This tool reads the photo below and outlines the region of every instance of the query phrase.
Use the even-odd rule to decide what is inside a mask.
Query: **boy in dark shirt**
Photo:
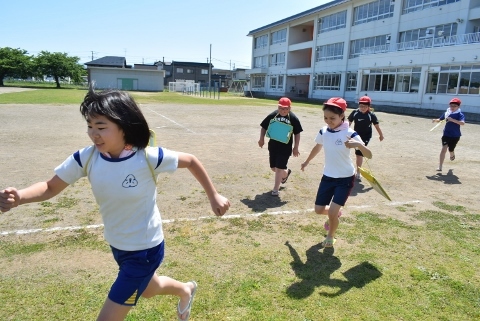
[[[379,126],[378,120],[376,116],[370,108],[371,104],[371,100],[369,96],[364,96],[359,99],[359,106],[357,110],[352,111],[348,118],[349,124],[354,123],[354,130],[358,133],[365,144],[366,147],[372,137],[372,123],[379,134],[379,140],[383,141],[384,137],[382,132]],[[355,150],[356,158],[356,166],[357,166],[356,178],[360,180],[360,174],[358,170],[358,167],[361,167],[363,163],[363,153],[359,150]]]
[[[287,124],[293,126],[293,135],[291,135],[288,142],[284,143],[271,138],[268,143],[270,169],[275,173],[275,180],[273,189],[271,193],[274,196],[278,196],[280,184],[286,183],[291,171],[287,166],[289,158],[292,154],[292,147],[293,149],[293,157],[299,157],[299,150],[300,134],[303,130],[299,120],[295,114],[291,112],[291,102],[289,98],[283,97],[278,101],[278,109],[269,114],[260,124],[261,127],[260,136],[258,143],[259,147],[263,148],[265,135],[272,119],[276,118],[276,120]],[[293,141],[295,141],[294,147],[293,145]]]

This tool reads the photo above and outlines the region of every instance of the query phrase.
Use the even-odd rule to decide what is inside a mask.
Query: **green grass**
[[[137,92],[133,91],[129,93],[139,104],[164,104],[168,103],[175,104],[186,104],[195,105],[202,104],[236,106],[276,106],[277,99],[250,98],[237,96],[227,93],[221,93],[218,100],[218,95],[214,98],[213,94],[189,95],[173,92]],[[83,87],[67,86],[64,88],[57,89],[51,84],[43,84],[24,86],[18,83],[17,87],[33,88],[37,90],[8,93],[0,94],[0,104],[52,104],[56,105],[65,104],[71,104],[80,105],[87,91]],[[291,105],[296,106],[312,107],[319,108],[322,107],[318,103],[294,102]],[[7,86],[13,87],[10,83]]]
[[[416,212],[414,208],[404,207],[417,223],[411,224],[388,217],[383,217],[374,212],[357,212],[343,218],[337,235],[338,241],[334,249],[324,249],[318,244],[323,238],[323,222],[314,214],[308,214],[302,219],[289,216],[262,215],[254,218],[214,219],[171,223],[164,226],[167,243],[167,254],[159,272],[185,281],[194,279],[200,284],[190,320],[286,320],[480,320],[480,280],[478,268],[480,264],[480,214],[464,211],[453,213],[444,210]],[[2,278],[0,314],[7,320],[94,320],[116,274],[115,268],[100,275],[82,267],[82,262],[65,267],[59,274],[41,270],[33,275],[15,273]],[[93,258],[103,252],[103,259],[114,261],[99,231],[80,230],[67,236],[59,235],[52,240],[40,242],[19,242],[12,238],[0,239],[0,261],[26,262],[40,253],[48,253],[52,257],[86,250]],[[128,314],[127,320],[174,320],[176,299],[172,297],[158,297],[153,299],[141,299],[137,307]],[[446,208],[457,208],[456,204],[442,204]],[[75,273],[75,278],[63,276],[68,275]]]

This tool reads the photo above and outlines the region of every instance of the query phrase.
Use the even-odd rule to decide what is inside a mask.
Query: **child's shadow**
[[[426,176],[426,178],[430,180],[443,181],[445,185],[446,184],[462,184],[459,180],[458,176],[454,175],[452,169],[449,169],[446,175],[441,174],[443,173],[438,173],[435,175],[430,176]]]
[[[316,287],[323,286],[327,286],[333,288],[338,288],[338,292],[332,293],[319,292],[323,296],[336,296],[344,293],[354,287],[359,288],[378,278],[383,274],[374,266],[368,262],[364,262],[342,273],[348,280],[331,279],[330,275],[342,265],[339,259],[333,255],[333,248],[325,248],[323,252],[318,251],[324,247],[320,243],[311,247],[306,251],[307,259],[304,264],[297,253],[287,240],[285,244],[289,249],[293,259],[291,265],[296,275],[302,281],[293,283],[287,290],[287,295],[293,298],[300,299],[306,298],[312,294]]]
[[[354,185],[350,193],[350,196],[354,196],[358,194],[365,193],[372,189],[372,188],[369,184],[368,186],[370,187],[366,187],[365,183],[364,185],[363,182],[364,181],[356,180]]]
[[[250,208],[255,212],[263,212],[267,210],[265,209],[272,208],[276,208],[286,204],[288,201],[283,201],[277,196],[272,196],[270,191],[265,193],[256,195],[254,199],[243,199],[240,201]]]

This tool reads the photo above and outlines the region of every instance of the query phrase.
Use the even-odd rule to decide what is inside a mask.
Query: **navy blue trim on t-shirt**
[[[83,168],[83,166],[80,159],[80,152],[78,151],[74,153],[73,156],[73,157],[78,164],[79,166]]]
[[[163,160],[163,150],[162,148],[158,148],[158,152],[159,151],[157,164],[155,168],[155,169],[158,168],[158,167],[161,163]]]
[[[101,158],[109,162],[119,162],[127,160],[132,157],[137,153],[135,152],[125,157],[121,158],[110,158],[106,156],[104,156],[101,152],[100,154]]]

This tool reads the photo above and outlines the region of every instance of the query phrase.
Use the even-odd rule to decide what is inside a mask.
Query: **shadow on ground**
[[[443,181],[444,184],[462,184],[459,179],[459,177],[454,174],[452,169],[450,169],[445,175],[440,172],[439,172],[434,175],[430,176],[426,176],[427,179],[432,180],[439,181]]]
[[[355,180],[355,184],[350,193],[350,196],[354,196],[358,194],[366,193],[373,189],[368,183],[364,183],[363,181],[359,180]]]
[[[242,199],[241,202],[247,206],[255,212],[265,212],[267,209],[280,207],[288,203],[287,201],[282,201],[279,196],[272,196],[270,191],[265,193],[256,195],[254,199]],[[282,190],[282,188],[279,189]]]
[[[323,247],[321,243],[314,245],[306,251],[307,260],[303,263],[297,252],[288,241],[284,244],[288,247],[293,260],[291,263],[292,268],[296,276],[302,281],[296,282],[289,286],[286,292],[288,296],[297,299],[302,299],[311,295],[314,291],[316,287],[324,286],[337,289],[337,292],[320,292],[320,295],[332,297],[340,295],[348,291],[353,288],[361,288],[378,278],[383,274],[374,266],[368,262],[363,262],[342,273],[347,280],[331,279],[331,274],[340,268],[342,264],[338,258],[334,256],[334,248],[326,248],[322,251],[320,251]]]

